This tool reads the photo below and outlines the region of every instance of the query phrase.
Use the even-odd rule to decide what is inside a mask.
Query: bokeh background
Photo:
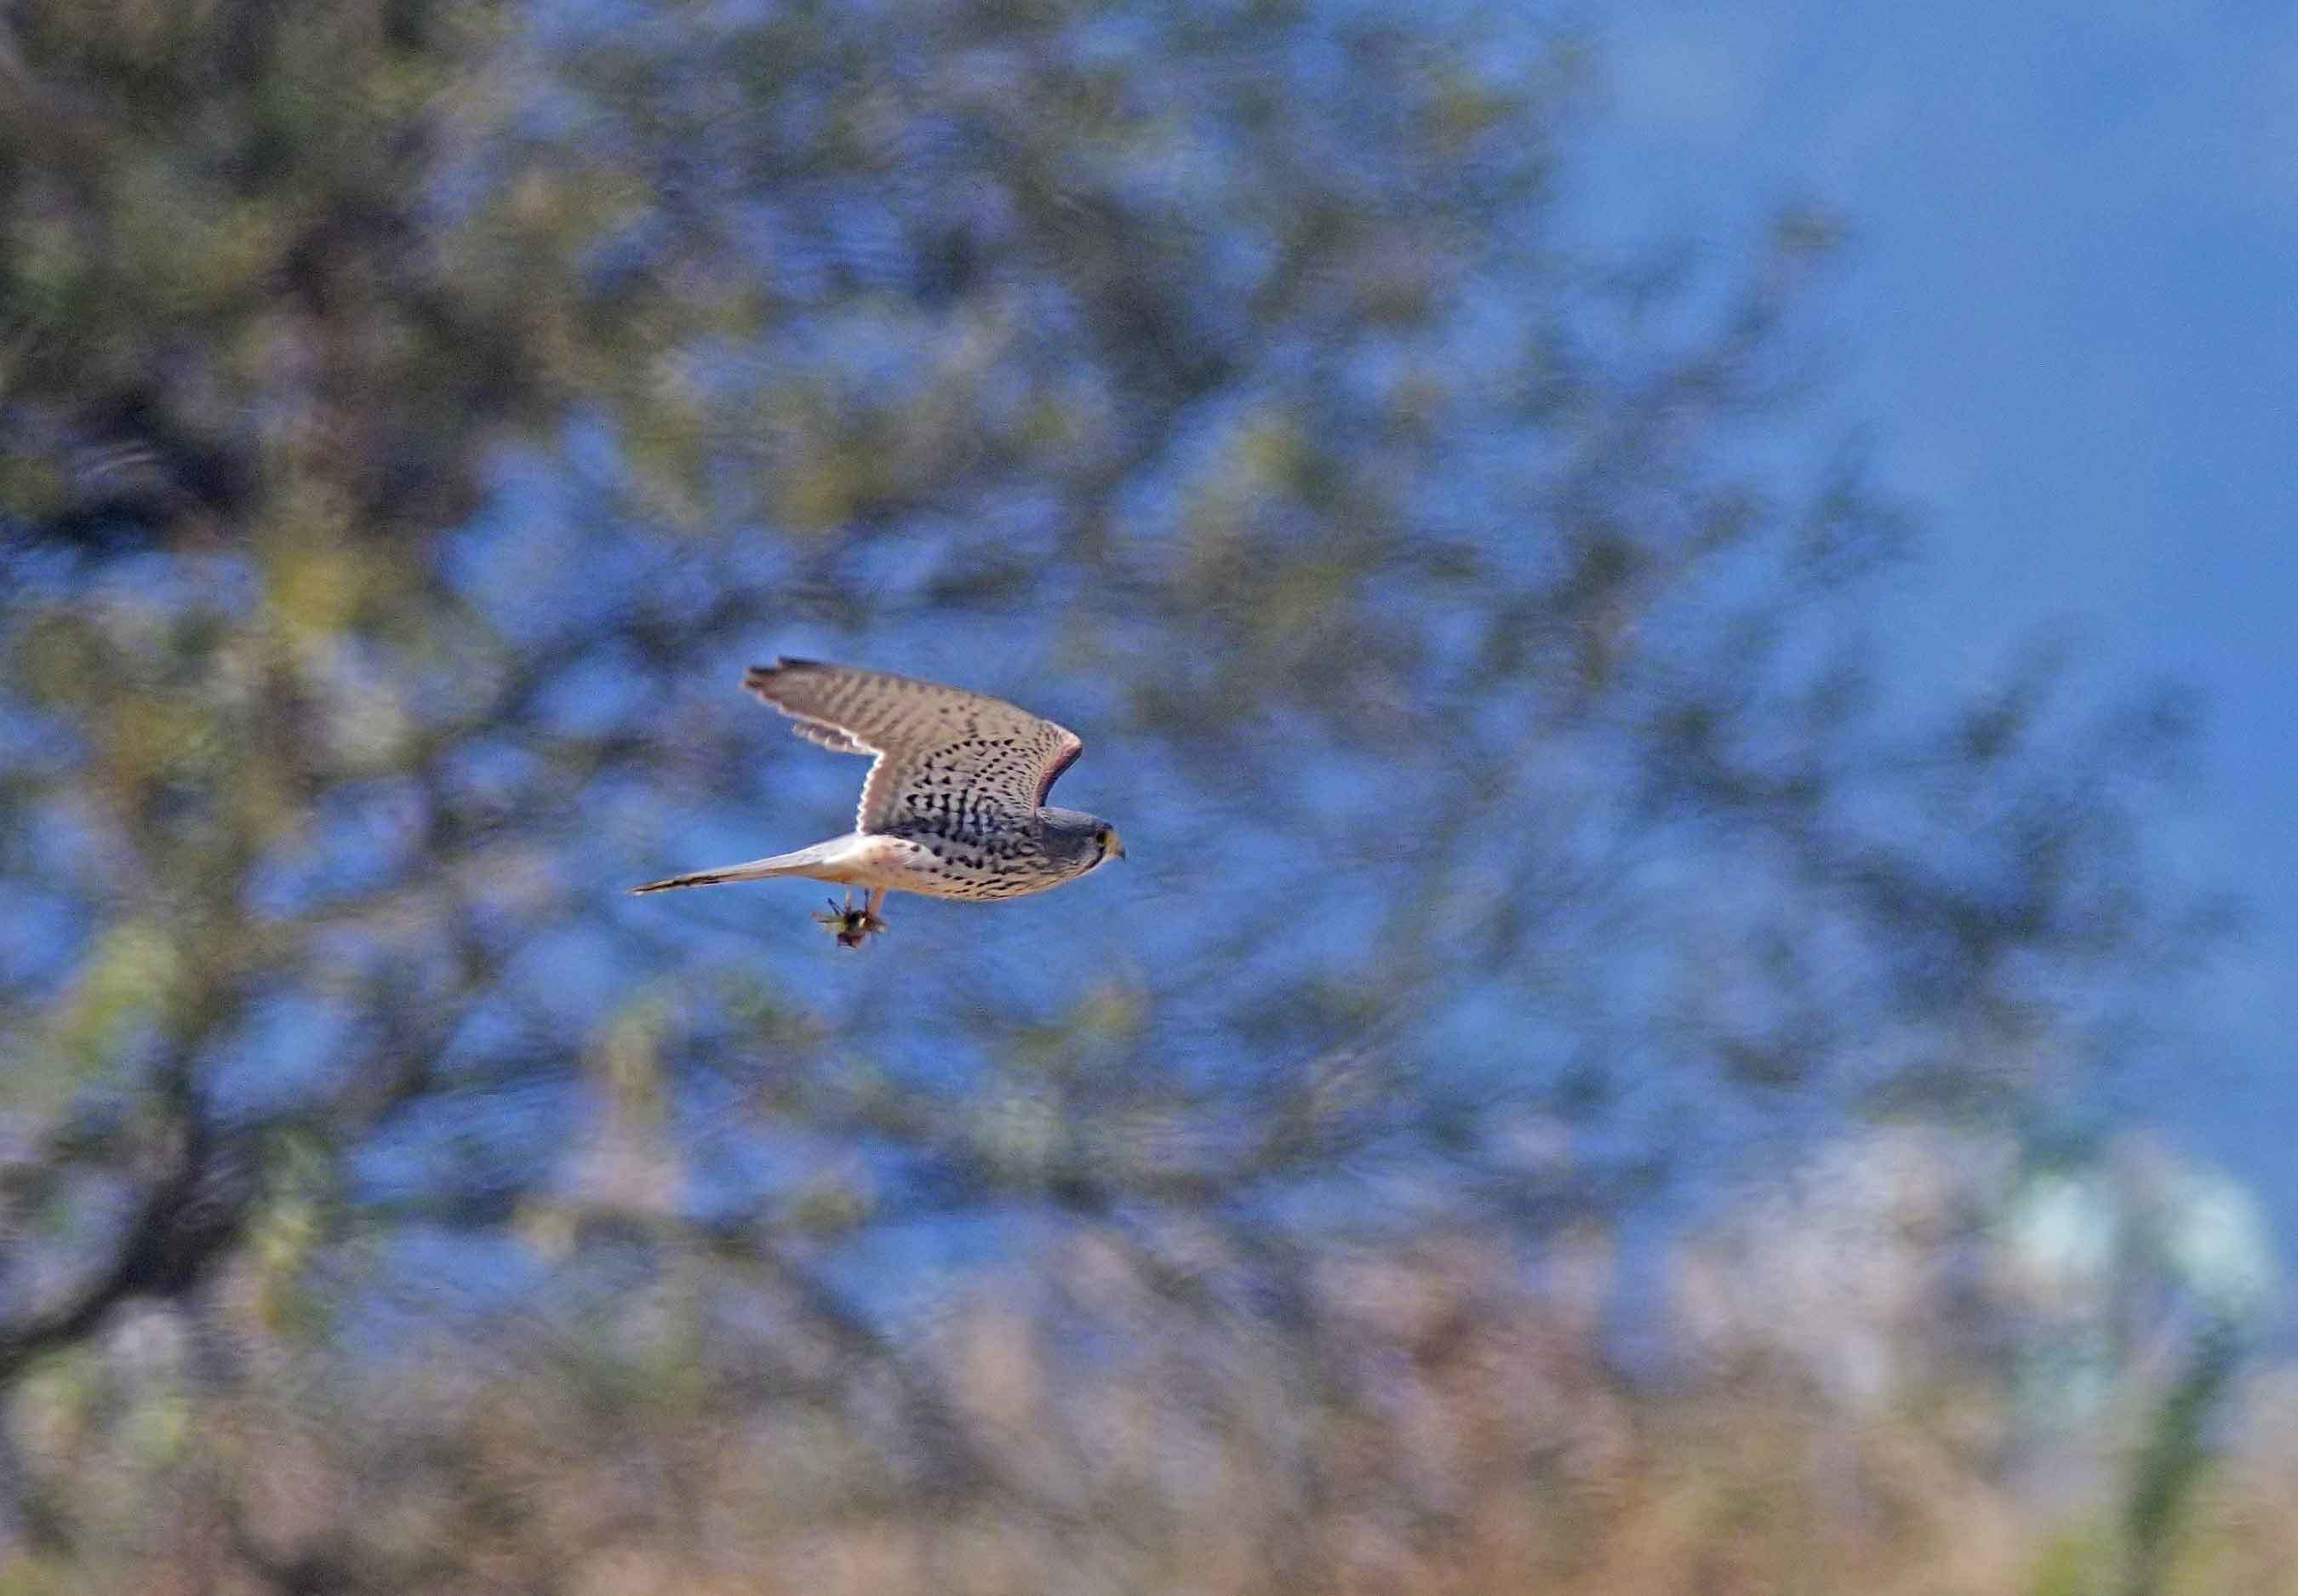
[[[2219,94],[2219,67],[2298,59],[2262,22],[2110,7],[2079,39],[1932,27],[1919,51],[1787,4],[1572,12],[1452,4],[16,0],[0,10],[0,1592],[2130,1592],[2298,1590],[2298,1383],[2285,1315],[2291,849],[2271,581],[2188,579],[2183,608],[2104,550],[2284,534],[2292,482],[2244,394],[2289,394],[2249,234],[2178,231],[2211,161],[2298,147],[2272,95]],[[776,651],[854,660],[1002,692],[1086,733],[1061,796],[1120,825],[1131,859],[1058,894],[990,909],[895,900],[892,934],[856,955],[831,948],[798,883],[632,900],[632,881],[814,840],[847,824],[862,767],[789,738],[734,684]],[[2170,325],[2228,372],[2207,395],[2151,384]],[[2173,244],[2197,260],[2120,294],[2114,262]],[[2186,138],[2067,138],[2138,106]]]

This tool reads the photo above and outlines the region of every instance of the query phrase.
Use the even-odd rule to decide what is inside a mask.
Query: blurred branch
[[[102,1260],[79,1270],[78,1282],[55,1301],[0,1317],[0,1390],[11,1385],[43,1353],[77,1343],[99,1327],[114,1308],[131,1298],[178,1298],[196,1289],[230,1253],[242,1235],[256,1191],[244,1148],[218,1131],[181,1067],[169,1071],[177,1084],[162,1096],[169,1118],[140,1134],[139,1195]]]

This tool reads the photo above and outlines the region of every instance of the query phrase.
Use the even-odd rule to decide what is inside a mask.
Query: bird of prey
[[[634,888],[636,893],[781,877],[803,877],[847,886],[847,902],[814,917],[835,933],[840,947],[858,947],[886,926],[879,912],[889,890],[969,901],[992,901],[1042,891],[1085,874],[1125,850],[1114,827],[1094,815],[1045,804],[1050,788],[1082,749],[1081,739],[1065,728],[997,699],[900,675],[784,657],[745,673],[744,688],[794,721],[792,732],[834,751],[872,756],[853,833],[751,862],[670,877]],[[851,888],[867,889],[866,904],[855,906]]]

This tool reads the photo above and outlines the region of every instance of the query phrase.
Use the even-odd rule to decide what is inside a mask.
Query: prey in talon
[[[784,877],[801,877],[847,887],[847,901],[814,916],[846,947],[858,947],[887,927],[879,912],[888,893],[899,890],[959,901],[987,902],[1034,894],[1077,879],[1126,852],[1114,827],[1095,815],[1046,804],[1053,784],[1083,748],[1076,733],[1004,700],[891,674],[787,657],[747,672],[743,687],[793,720],[795,733],[838,752],[872,757],[853,832],[792,852],[657,881],[632,889],[638,893]],[[851,889],[866,889],[867,900],[857,908]]]
[[[829,899],[830,913],[817,913],[813,919],[834,931],[839,947],[859,949],[872,934],[885,932],[889,927],[876,913],[886,894],[883,889],[872,890],[864,905],[856,908],[850,889],[842,907],[836,898]]]

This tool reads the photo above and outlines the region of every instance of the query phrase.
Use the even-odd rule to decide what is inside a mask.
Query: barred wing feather
[[[1072,732],[1004,700],[892,674],[787,657],[747,672],[744,688],[794,720],[793,732],[833,750],[876,755],[863,790],[856,831],[922,830],[949,835],[971,834],[1024,820],[1043,804],[1054,781],[1079,755],[1083,743]]]

